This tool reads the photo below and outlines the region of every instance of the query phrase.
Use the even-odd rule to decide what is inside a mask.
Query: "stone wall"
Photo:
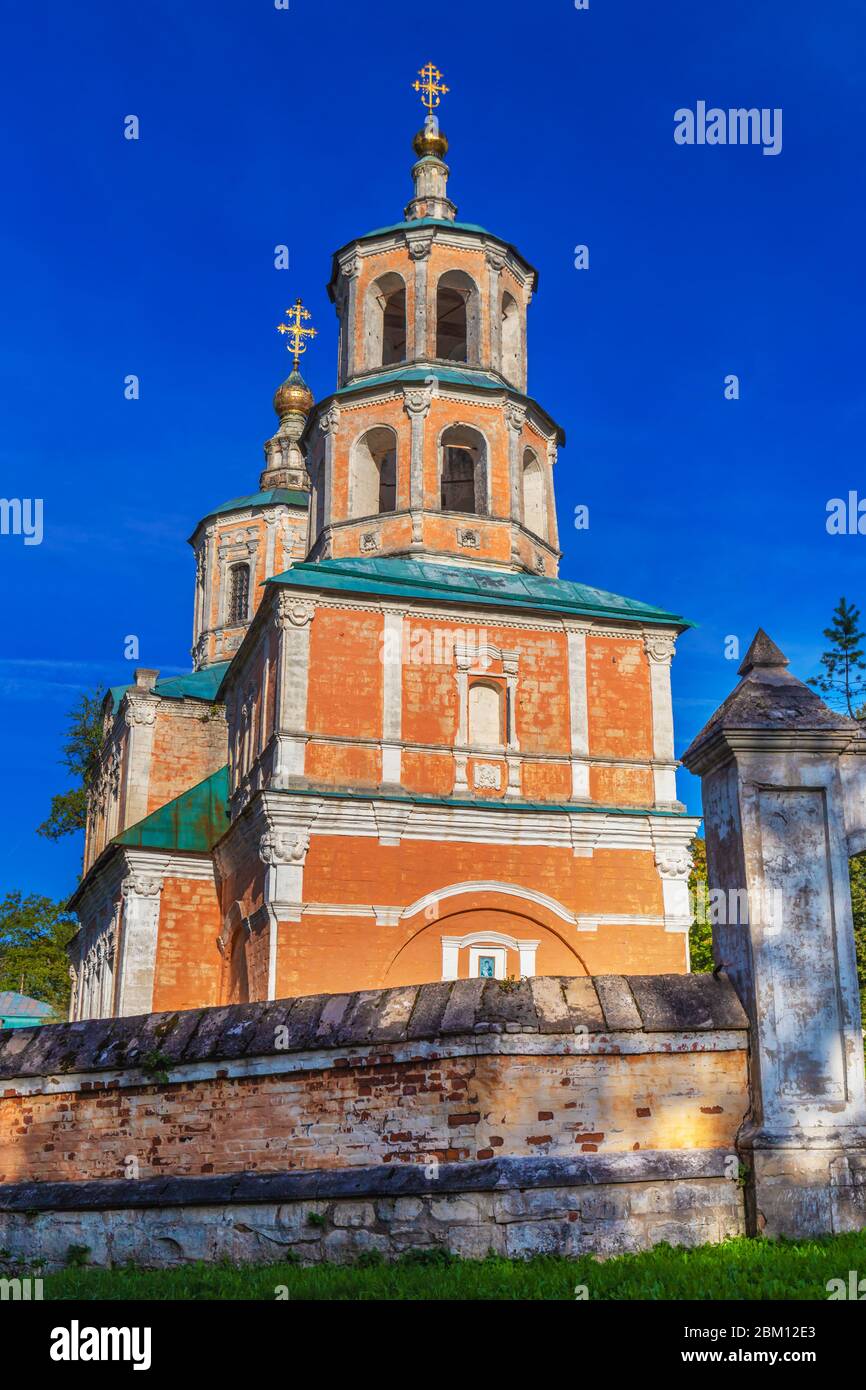
[[[708,976],[537,978],[512,986],[477,980],[64,1025],[0,1033],[0,1244],[17,1257],[61,1262],[70,1244],[88,1245],[97,1264],[134,1257],[154,1265],[198,1257],[267,1258],[294,1247],[303,1259],[345,1258],[371,1247],[391,1256],[411,1246],[443,1245],[464,1254],[633,1250],[662,1239],[691,1243],[721,1238],[744,1227],[735,1143],[748,1103],[746,1019],[728,982]]]

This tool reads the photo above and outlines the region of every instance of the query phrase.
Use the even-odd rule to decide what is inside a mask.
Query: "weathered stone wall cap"
[[[303,1170],[271,1173],[241,1172],[236,1174],[196,1177],[169,1176],[143,1179],[45,1183],[26,1182],[0,1185],[0,1212],[114,1210],[154,1207],[183,1207],[379,1197],[602,1185],[606,1184],[681,1181],[728,1177],[726,1150],[648,1150],[640,1152],[582,1154],[574,1157],[517,1157],[439,1164],[433,1179],[426,1164],[401,1163],[329,1170]]]
[[[388,1044],[477,1033],[599,1034],[746,1030],[748,1021],[728,979],[702,975],[547,977],[528,979],[507,987],[494,980],[467,980],[191,1010],[0,1031],[0,1079],[140,1068],[158,1073],[186,1063],[256,1057],[274,1053],[366,1047],[387,1051]]]

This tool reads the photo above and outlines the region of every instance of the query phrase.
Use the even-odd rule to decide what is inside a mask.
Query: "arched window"
[[[527,449],[524,454],[522,471],[524,526],[542,539],[547,539],[547,520],[544,476],[541,464],[532,450]]]
[[[445,430],[441,442],[441,491],[440,502],[442,510],[484,515],[488,514],[486,445],[482,435],[471,427],[457,425]]]
[[[249,564],[236,564],[231,567],[229,577],[229,592],[228,621],[229,625],[242,623],[247,621],[249,613],[250,568]]]
[[[368,430],[353,445],[350,462],[350,517],[357,518],[394,511],[396,507],[396,434],[392,429],[382,426]]]
[[[477,363],[480,358],[479,325],[480,320],[478,287],[468,274],[462,271],[451,271],[442,275],[437,284],[436,315],[436,358],[456,362]]]
[[[368,291],[365,321],[366,344],[365,365],[370,369],[405,361],[407,343],[406,320],[406,294],[405,283],[400,275],[392,272],[381,277],[371,285]]]
[[[519,385],[522,379],[521,368],[521,324],[519,308],[517,302],[511,294],[504,292],[502,300],[501,342],[501,373],[508,380]]]
[[[500,748],[505,744],[504,691],[502,686],[496,683],[480,680],[471,682],[469,689],[468,708],[468,729],[470,746],[492,748]]]

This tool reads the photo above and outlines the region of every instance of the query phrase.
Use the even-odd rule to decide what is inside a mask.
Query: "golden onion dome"
[[[273,405],[277,416],[281,418],[288,413],[295,413],[307,415],[313,406],[314,400],[312,393],[305,382],[299,371],[295,369],[283,383],[278,387],[273,400]]]
[[[413,140],[413,148],[419,159],[432,156],[443,160],[448,150],[448,140],[439,128],[437,120],[428,118],[424,128],[417,132]]]

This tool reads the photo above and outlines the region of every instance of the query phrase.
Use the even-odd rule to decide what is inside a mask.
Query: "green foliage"
[[[111,1269],[69,1269],[45,1276],[45,1297],[54,1300],[274,1300],[281,1285],[291,1300],[349,1301],[402,1300],[574,1300],[575,1285],[586,1285],[590,1300],[827,1300],[829,1279],[846,1278],[849,1270],[866,1270],[866,1230],[853,1234],[790,1242],[740,1237],[690,1250],[662,1244],[648,1251],[601,1260],[589,1255],[574,1259],[547,1257],[514,1261],[494,1256],[477,1262],[458,1258],[420,1260],[416,1250],[395,1263],[380,1263],[365,1257],[353,1266],[327,1264],[300,1266],[289,1261],[269,1266],[191,1265],[169,1270]]]
[[[861,854],[849,860],[849,867],[858,977],[863,1023],[866,1028],[866,854]]]
[[[824,669],[821,676],[810,679],[809,683],[822,693],[830,702],[842,705],[846,713],[853,718],[866,718],[863,702],[866,697],[866,656],[863,645],[866,635],[859,627],[860,611],[856,606],[848,604],[843,595],[833,614],[833,621],[823,634],[831,645],[820,659]]]
[[[705,973],[713,971],[712,936],[707,879],[706,844],[704,839],[696,836],[689,846],[694,860],[689,879],[689,891],[694,908],[694,916],[689,935],[691,973]]]
[[[61,762],[72,775],[76,785],[67,791],[53,795],[48,817],[37,829],[37,833],[51,839],[56,839],[86,828],[86,789],[96,770],[103,741],[103,727],[102,704],[106,692],[100,685],[91,695],[83,693],[68,715],[67,734]]]
[[[169,1080],[169,1069],[173,1064],[173,1059],[157,1048],[150,1051],[141,1058],[140,1066],[150,1081],[156,1084],[167,1084]]]
[[[18,991],[51,1005],[58,1016],[65,1016],[68,1009],[69,991],[68,961],[65,948],[77,928],[76,920],[64,910],[63,905],[43,896],[33,895],[24,898],[19,890],[7,894],[0,904],[0,990]]]

